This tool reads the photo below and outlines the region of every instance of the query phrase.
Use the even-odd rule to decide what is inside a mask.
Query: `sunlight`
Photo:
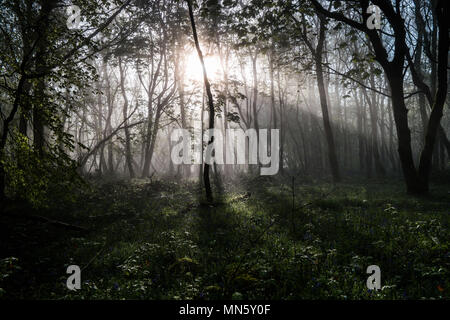
[[[200,82],[203,81],[203,72],[201,64],[198,56],[196,51],[194,51],[186,58],[186,70],[185,68],[187,78],[191,80]],[[204,56],[204,60],[207,72],[208,79],[213,82],[221,79],[222,75],[222,71],[220,59],[217,55],[208,55]]]

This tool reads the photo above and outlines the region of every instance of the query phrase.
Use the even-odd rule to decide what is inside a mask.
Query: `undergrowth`
[[[208,205],[199,200],[196,184],[138,180],[98,184],[77,194],[75,203],[51,208],[45,212],[46,216],[89,228],[86,232],[69,231],[47,224],[39,224],[2,218],[2,240],[0,260],[0,297],[4,299],[26,298],[31,299],[423,299],[448,299],[450,295],[450,243],[448,190],[442,186],[432,191],[433,197],[416,198],[405,195],[402,186],[395,183],[371,184],[295,184],[293,190],[291,182],[264,178],[248,179],[239,182],[239,187],[225,186],[227,191],[216,205]],[[82,288],[74,293],[66,288],[66,267],[73,264],[82,268]],[[366,289],[367,269],[371,265],[378,265],[381,270],[382,289],[377,291]]]

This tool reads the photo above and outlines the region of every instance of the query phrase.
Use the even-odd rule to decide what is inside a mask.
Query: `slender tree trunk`
[[[366,176],[368,179],[372,178],[372,145],[370,144],[369,137],[369,128],[367,116],[366,107],[367,106],[363,105],[363,123],[364,133],[363,138],[364,136],[363,142],[364,140],[364,148],[365,154],[364,152],[365,162]],[[363,101],[363,99],[361,96],[361,101]]]
[[[341,179],[339,169],[334,139],[330,122],[328,107],[326,96],[322,63],[323,47],[325,39],[325,22],[324,18],[320,18],[320,23],[319,40],[316,52],[315,63],[316,70],[317,76],[317,85],[318,83],[320,101],[323,118],[324,129],[327,142],[328,146],[328,152],[329,162],[334,183],[335,182],[340,182]]]
[[[3,128],[0,143],[0,201],[3,201],[6,197],[5,193],[6,183],[6,174],[4,166],[4,154],[7,141],[9,133],[9,129],[10,125],[14,118],[18,110],[22,96],[24,86],[26,79],[24,75],[21,75],[19,79],[18,85],[16,90],[14,99],[13,106],[7,118],[3,120]]]
[[[355,89],[355,96],[354,94],[355,101],[355,105],[357,109],[357,126],[358,144],[359,166],[360,172],[364,172],[365,167],[364,154],[364,144],[363,123],[363,108],[357,97],[357,92]]]
[[[104,133],[103,124],[103,106],[102,97],[99,93],[97,96],[97,105],[98,111],[96,117],[96,130],[97,140],[100,141],[105,137],[107,136],[106,133],[106,128]],[[107,166],[104,155],[104,144],[103,144],[98,153],[99,153],[99,169],[100,173],[104,173],[107,169]],[[102,93],[102,84],[101,80],[97,82],[97,90]],[[109,93],[109,88],[108,87],[106,88],[107,92],[107,97]]]
[[[363,93],[369,106],[370,119],[371,127],[371,147],[374,160],[375,170],[377,176],[385,176],[385,170],[380,158],[379,148],[378,141],[378,115],[377,104],[375,94],[375,92],[372,92],[371,99],[368,95],[365,88],[361,88]],[[375,82],[374,84],[373,74],[371,77],[371,84],[372,88],[375,88]]]
[[[204,83],[208,99],[209,117],[209,129],[214,129],[215,112],[214,107],[213,98],[210,84],[208,79],[207,72],[204,61],[202,52],[200,47],[197,33],[195,23],[192,6],[190,0],[186,0],[188,7],[191,25],[195,44],[198,56],[202,66],[203,72]],[[212,203],[213,197],[210,181],[210,165],[205,161],[204,168],[203,177],[206,195],[207,201]],[[214,144],[214,138],[212,135],[209,141],[208,140],[208,145]]]
[[[150,161],[150,144],[151,146],[153,128],[155,124],[153,120],[153,106],[152,99],[153,99],[152,95],[148,95],[148,106],[147,104],[148,111],[148,118],[145,138],[144,141],[144,151],[143,162],[142,177],[145,178],[149,176],[151,159]]]
[[[124,130],[125,136],[125,159],[129,174],[131,179],[135,177],[132,160],[130,134],[128,126],[128,120],[125,120],[124,126],[125,126]],[[128,119],[128,104],[129,104],[125,89],[125,76],[123,68],[122,63],[121,57],[118,58],[119,64],[120,80],[120,84],[122,95],[124,101],[123,110],[123,115],[124,119]]]
[[[43,155],[44,149],[45,138],[44,137],[44,112],[45,112],[44,108],[46,103],[45,92],[45,78],[39,78],[36,90],[39,102],[33,106],[33,142],[35,150],[37,151],[39,155]]]

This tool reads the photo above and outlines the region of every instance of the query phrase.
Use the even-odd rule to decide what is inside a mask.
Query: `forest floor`
[[[198,197],[199,192],[197,184],[139,180],[96,183],[75,195],[75,202],[40,211],[40,215],[86,228],[78,230],[43,221],[21,218],[24,209],[10,209],[18,214],[0,216],[0,299],[26,298],[31,299],[366,299],[391,299],[450,298],[450,188],[448,184],[435,185],[429,197],[417,198],[405,194],[403,183],[392,181],[362,183],[354,182],[335,185],[324,183],[306,184],[296,181],[293,189],[291,180],[259,177],[254,179],[244,178],[234,185],[225,185],[226,194],[213,207],[202,203]],[[81,269],[81,291],[69,291],[66,286],[68,265],[78,265]],[[367,268],[377,264],[381,270],[381,290],[373,291],[366,288]]]

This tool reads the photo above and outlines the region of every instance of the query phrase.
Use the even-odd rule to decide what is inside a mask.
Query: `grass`
[[[423,299],[448,299],[450,295],[450,246],[448,186],[442,185],[432,190],[433,197],[419,198],[404,195],[403,185],[392,182],[362,184],[355,182],[337,185],[322,183],[311,185],[297,183],[292,191],[291,181],[260,177],[256,179],[244,178],[235,186],[225,185],[227,192],[215,206],[207,206],[198,199],[198,187],[194,184],[137,180],[96,185],[79,193],[76,202],[48,210],[46,216],[90,228],[88,232],[69,231],[51,225],[33,223],[9,217],[1,217],[0,297],[4,299],[26,298],[31,299]],[[73,263],[82,267],[82,289],[76,292],[67,290],[65,269]],[[377,264],[381,269],[382,290],[368,290],[366,268]]]

